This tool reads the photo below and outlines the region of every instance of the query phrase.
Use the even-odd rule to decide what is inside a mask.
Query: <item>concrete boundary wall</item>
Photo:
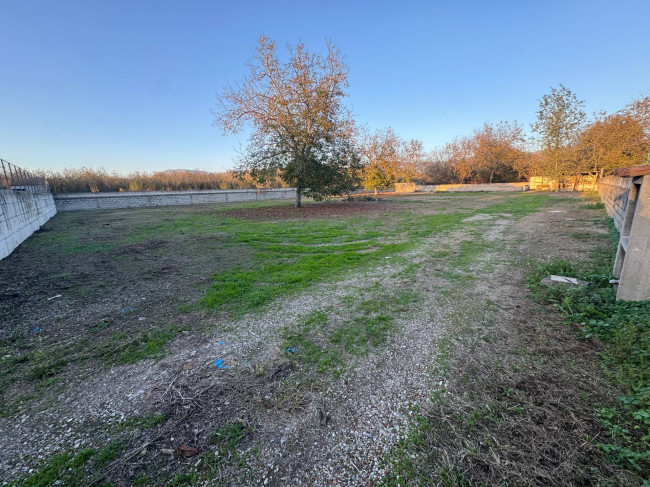
[[[598,190],[601,200],[604,203],[607,214],[613,218],[616,228],[620,231],[625,217],[632,178],[626,178],[615,176],[606,176],[599,181]]]
[[[282,188],[278,189],[211,190],[172,191],[86,193],[54,194],[54,201],[58,211],[100,210],[107,209],[115,209],[139,207],[149,207],[236,202],[250,201],[283,200],[295,199],[296,193],[295,188]]]
[[[467,184],[451,184],[429,185],[423,185],[417,186],[417,191],[430,192],[517,192],[526,191],[530,188],[527,182],[516,182],[512,183]]]
[[[42,225],[46,223],[50,218],[56,214],[56,210],[52,194],[47,192],[33,192],[7,189],[0,191],[0,260],[8,255]]]

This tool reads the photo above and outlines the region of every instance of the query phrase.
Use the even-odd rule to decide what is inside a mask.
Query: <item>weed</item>
[[[240,422],[226,424],[212,432],[211,443],[214,449],[200,455],[200,464],[191,470],[177,475],[169,485],[182,486],[196,485],[197,482],[213,481],[223,474],[224,469],[230,469],[235,477],[239,474],[245,474],[248,468],[248,458],[253,450],[243,452],[238,449],[240,443],[254,430]]]
[[[146,430],[154,428],[158,425],[163,423],[167,420],[167,416],[164,414],[157,414],[153,413],[143,417],[132,417],[127,419],[120,424],[121,428],[128,429],[137,428],[142,430]]]
[[[179,487],[191,486],[195,485],[198,480],[198,475],[193,472],[189,473],[180,473],[173,477],[169,484],[170,486]]]
[[[57,454],[52,457],[32,474],[14,483],[14,487],[47,487],[53,485],[58,481],[63,485],[78,486],[83,485],[84,480],[87,476],[82,467],[97,453],[93,450],[81,450],[77,454],[63,453]]]
[[[341,300],[351,306],[344,318],[339,318],[334,322],[321,310],[317,310],[303,317],[296,326],[286,327],[282,333],[282,351],[290,351],[288,357],[295,361],[312,366],[320,373],[332,373],[334,377],[339,377],[343,371],[348,355],[365,355],[373,348],[383,345],[397,326],[394,316],[408,309],[409,305],[417,300],[417,296],[414,292],[401,290],[391,294],[385,293],[379,285],[370,289],[370,297],[357,303],[358,298],[345,297]]]
[[[336,351],[327,347],[327,341],[326,337],[328,320],[327,316],[324,312],[317,310],[303,317],[302,322],[294,327],[285,327],[282,332],[283,343],[282,347],[283,351],[290,351],[290,358],[295,361],[314,366],[319,373],[332,372],[336,378],[341,374],[344,363],[339,357]]]
[[[127,444],[124,440],[118,439],[120,440],[115,440],[110,443],[98,452],[94,459],[94,463],[97,467],[102,468],[111,462],[117,459],[121,454],[127,448]]]
[[[613,252],[604,252],[607,258],[600,256],[579,265],[563,260],[557,260],[534,266],[529,273],[527,279],[532,296],[537,300],[554,304],[563,314],[567,322],[580,324],[584,338],[597,337],[605,343],[604,360],[616,379],[628,393],[620,397],[621,405],[618,411],[603,407],[596,410],[595,414],[610,433],[613,443],[597,443],[598,447],[611,459],[623,467],[637,470],[650,468],[650,369],[648,365],[650,357],[650,302],[632,302],[616,301],[615,291],[608,284]],[[589,287],[570,288],[561,286],[547,287],[540,284],[541,277],[550,274],[559,274],[577,277],[592,281]]]
[[[605,208],[605,204],[601,200],[599,193],[596,191],[585,191],[582,195],[583,200],[587,202],[579,207],[586,209],[600,210]]]

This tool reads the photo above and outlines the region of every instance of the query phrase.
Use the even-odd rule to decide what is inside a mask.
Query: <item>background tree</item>
[[[643,128],[646,135],[650,137],[650,96],[645,96],[645,97],[635,100],[624,108],[621,112],[626,115],[628,115],[638,122]]]
[[[400,145],[400,152],[399,163],[396,176],[396,180],[404,182],[411,182],[416,179],[421,179],[425,167],[427,162],[427,158],[423,144],[420,140],[414,139],[407,141],[403,141]]]
[[[385,190],[391,187],[393,183],[393,181],[386,172],[376,165],[369,165],[364,167],[363,176],[363,184],[366,189],[373,190],[376,196],[379,189],[379,191]]]
[[[477,182],[485,183],[500,182],[512,182],[518,180],[519,176],[515,167],[520,159],[526,158],[523,148],[525,141],[521,126],[516,123],[501,122],[495,125],[487,123],[480,129],[475,131],[471,141]]]
[[[445,147],[433,149],[427,157],[427,162],[423,172],[427,182],[435,184],[450,184],[455,182],[455,176],[449,160],[449,155]]]
[[[302,42],[290,51],[290,59],[283,63],[278,59],[274,42],[261,36],[253,59],[250,63],[250,73],[237,87],[229,86],[217,97],[219,108],[215,114],[215,124],[226,133],[237,133],[246,125],[253,125],[246,152],[239,159],[239,171],[248,171],[254,179],[262,184],[272,180],[279,175],[284,182],[296,188],[296,207],[300,207],[302,194],[318,199],[350,191],[358,183],[360,167],[354,144],[355,127],[349,110],[342,104],[348,87],[348,71],[340,52],[332,43],[328,43],[326,56],[308,53]]]
[[[603,169],[608,173],[619,167],[627,167],[641,164],[650,147],[650,143],[640,122],[624,112],[620,112],[606,117],[602,115],[589,125],[580,138],[577,149],[581,170],[586,171]]]
[[[527,179],[538,174],[541,163],[540,162],[541,157],[539,152],[532,152],[525,150],[520,157],[513,160],[513,168],[521,179]]]
[[[451,167],[455,177],[455,182],[460,183],[470,183],[475,173],[476,168],[474,163],[472,141],[470,137],[461,137],[453,140],[447,144],[445,150],[449,156],[448,162]]]
[[[366,188],[377,191],[386,189],[392,186],[397,179],[399,171],[401,140],[390,127],[373,133],[367,132],[363,134],[361,145],[361,151],[364,158],[363,183]]]
[[[575,170],[575,157],[573,151],[587,116],[583,110],[584,102],[577,99],[576,95],[561,84],[559,89],[551,88],[551,92],[543,97],[540,101],[539,109],[537,113],[537,120],[532,126],[533,131],[538,134],[541,145],[541,162],[544,175],[558,180],[564,174]]]

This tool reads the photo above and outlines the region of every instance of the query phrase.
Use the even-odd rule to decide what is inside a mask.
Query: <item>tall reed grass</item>
[[[105,192],[177,190],[234,189],[247,189],[260,187],[248,174],[240,175],[234,171],[216,172],[177,170],[150,173],[139,171],[135,171],[125,175],[114,172],[109,172],[102,168],[101,169],[83,168],[77,169],[65,169],[61,171],[52,171],[40,170],[35,173],[47,180],[53,192],[58,193]],[[278,179],[266,187],[282,187],[282,182]]]

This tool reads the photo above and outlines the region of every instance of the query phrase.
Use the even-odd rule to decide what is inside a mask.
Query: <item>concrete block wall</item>
[[[516,192],[527,191],[529,188],[528,183],[524,182],[515,182],[513,183],[501,183],[479,184],[457,184],[423,185],[417,187],[417,191],[432,192]]]
[[[614,176],[606,176],[599,181],[598,190],[601,200],[604,203],[607,214],[613,218],[616,228],[620,231],[625,217],[627,206],[629,193],[632,181],[631,178],[626,178]]]
[[[394,186],[395,192],[414,192],[418,189],[416,183],[411,182],[409,183],[395,183]]]
[[[216,190],[176,191],[126,192],[54,194],[54,200],[58,211],[100,210],[139,207],[149,207],[233,202],[295,199],[296,193],[294,188],[272,189]]]
[[[41,193],[22,191],[8,190],[0,190],[0,259],[9,255],[15,248],[56,214],[56,210],[52,193]]]

